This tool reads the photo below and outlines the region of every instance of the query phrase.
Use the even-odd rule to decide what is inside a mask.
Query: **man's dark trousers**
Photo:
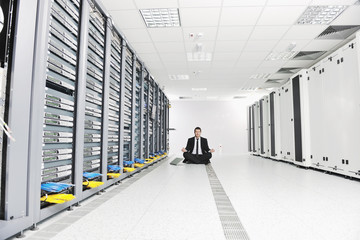
[[[206,154],[198,155],[192,154],[189,152],[184,152],[183,155],[186,160],[190,163],[197,164],[207,164],[212,156],[213,155],[209,152],[205,153]]]

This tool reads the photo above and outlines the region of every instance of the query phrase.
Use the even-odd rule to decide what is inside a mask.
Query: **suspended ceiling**
[[[295,58],[305,53],[328,52],[340,47],[345,40],[338,33],[333,39],[330,35],[325,38],[318,36],[339,29],[349,31],[347,26],[360,25],[360,5],[354,0],[181,0],[101,0],[102,5],[107,9],[115,24],[124,34],[130,44],[165,91],[171,100],[182,98],[217,100],[237,98],[248,95],[253,89],[262,89],[279,86],[283,81],[287,79],[299,69],[308,67],[316,61],[311,57],[323,54],[311,54],[306,57]],[[296,22],[307,8],[313,5],[348,5],[344,12],[328,25],[300,25]],[[147,28],[139,9],[149,9],[150,8],[179,8],[181,27]],[[296,53],[294,59],[284,60],[269,60],[269,53],[282,53],[290,48]],[[211,57],[211,61],[189,61],[188,56],[199,50]],[[171,80],[177,78],[186,80]]]

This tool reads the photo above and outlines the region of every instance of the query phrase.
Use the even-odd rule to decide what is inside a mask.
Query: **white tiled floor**
[[[289,164],[247,155],[229,156],[214,154],[212,165],[235,209],[251,240],[323,240],[360,240],[360,181],[351,181],[340,177],[328,175],[312,170],[301,169]],[[205,239],[212,239],[217,240],[224,239],[222,228],[204,165],[191,165],[181,164],[177,166],[171,165],[166,162],[146,175],[112,198],[52,238],[53,240],[74,239],[127,239],[131,240],[154,239]],[[76,211],[82,210],[80,206]]]

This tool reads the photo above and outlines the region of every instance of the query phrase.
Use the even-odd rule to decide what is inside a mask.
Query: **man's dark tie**
[[[199,146],[198,142],[199,144],[199,139],[195,139],[197,140],[196,143],[196,155],[198,155],[199,150]]]

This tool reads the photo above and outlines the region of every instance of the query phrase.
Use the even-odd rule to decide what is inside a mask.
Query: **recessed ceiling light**
[[[189,52],[188,51],[187,56],[188,61],[211,61],[212,59],[212,53],[206,52]]]
[[[271,52],[266,58],[267,61],[286,60],[288,60],[294,57],[298,52],[296,51],[290,51],[288,52]]]
[[[250,79],[267,79],[272,75],[269,73],[262,73],[260,74],[254,74],[250,76]]]
[[[347,6],[343,5],[335,5],[323,6],[319,5],[321,6],[309,6],[298,20],[297,23],[300,24],[329,24],[345,10]]]
[[[207,91],[207,88],[192,88],[192,91]]]
[[[179,12],[177,8],[153,8],[151,9],[140,9],[140,12],[144,20],[147,27],[150,28],[173,27],[180,27],[180,21]]]
[[[173,74],[174,75],[169,75],[169,79],[172,80],[187,80],[191,79],[189,77],[189,75]]]

